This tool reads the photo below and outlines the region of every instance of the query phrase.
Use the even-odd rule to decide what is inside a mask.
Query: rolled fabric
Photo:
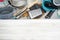
[[[11,7],[6,7],[4,8],[0,8],[0,19],[11,19],[13,15],[13,8]]]

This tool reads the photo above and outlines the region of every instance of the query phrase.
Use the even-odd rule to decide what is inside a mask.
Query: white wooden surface
[[[10,20],[6,21],[8,20],[2,21],[0,19],[0,40],[60,40],[60,20],[16,20],[18,21],[14,20],[16,21]]]

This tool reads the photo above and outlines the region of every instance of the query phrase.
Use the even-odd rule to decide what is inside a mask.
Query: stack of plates
[[[26,6],[27,4],[27,0],[9,0],[12,5],[16,7]]]
[[[60,0],[53,0],[53,2],[56,6],[60,6]]]

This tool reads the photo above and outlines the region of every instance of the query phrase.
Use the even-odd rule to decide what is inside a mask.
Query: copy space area
[[[57,20],[52,21],[50,20],[37,20],[39,21],[35,20],[16,20],[18,21],[14,20],[16,21],[8,20],[9,21],[6,20],[4,21],[0,21],[0,40],[60,40],[60,26],[59,28],[60,24],[59,20],[55,21]]]

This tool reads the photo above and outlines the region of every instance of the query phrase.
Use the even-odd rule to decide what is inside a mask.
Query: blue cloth
[[[13,12],[13,8],[11,7],[7,7],[3,8],[0,8],[0,19],[11,19],[13,17],[13,13],[11,12]]]

